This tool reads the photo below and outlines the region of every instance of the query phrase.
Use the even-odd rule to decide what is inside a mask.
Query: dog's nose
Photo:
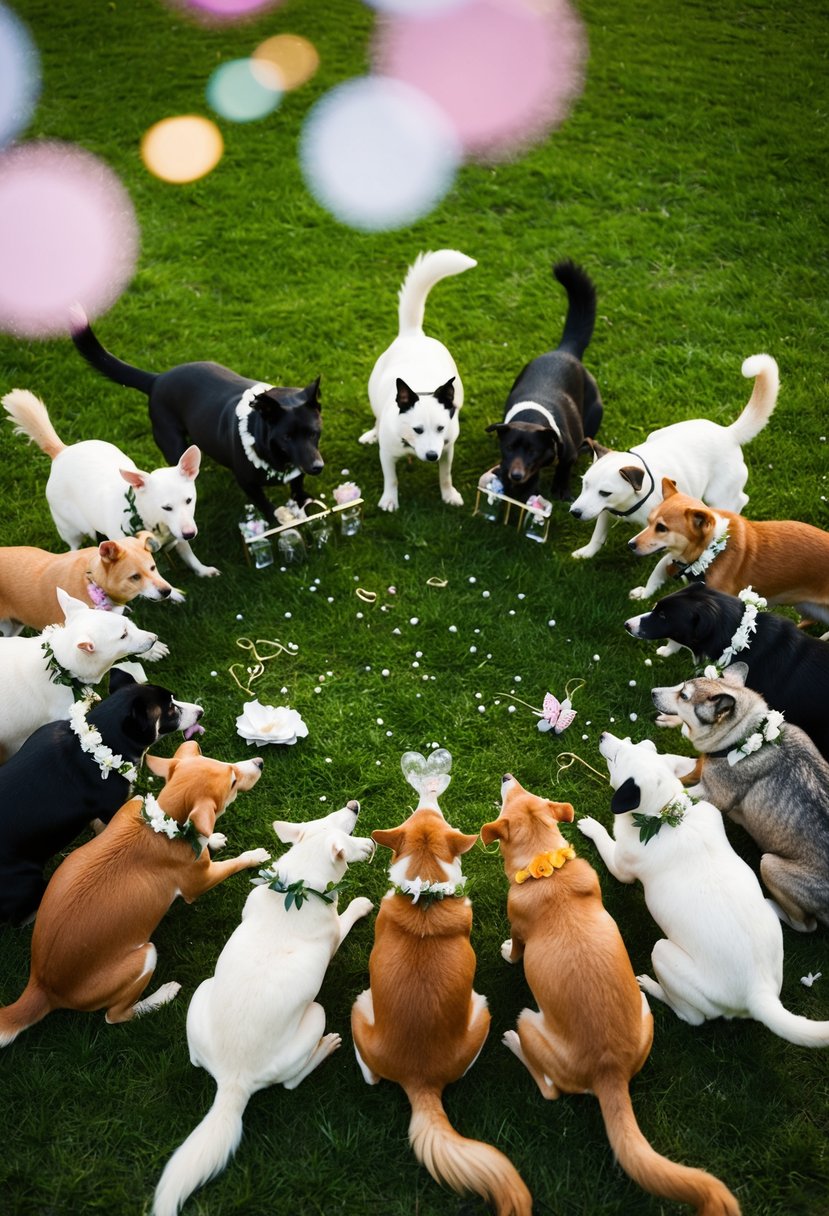
[[[434,451],[429,451],[425,454],[425,458],[430,461],[436,461],[440,458],[438,452]]]
[[[624,626],[629,633],[633,634],[634,630],[632,624],[632,619],[624,621]]]
[[[320,474],[324,468],[324,462],[322,458],[318,458],[308,467],[307,472],[311,475],[315,476]]]
[[[159,594],[160,598],[165,599],[171,595],[172,591],[172,587],[168,587],[159,589]]]
[[[359,814],[360,806],[359,802],[356,800],[350,800],[346,805],[346,809],[352,811],[355,815]]]
[[[511,480],[517,482],[521,481],[523,476],[523,471],[519,469],[515,468],[511,468],[509,474]]]
[[[502,776],[502,784],[503,784],[514,779],[512,773],[507,773]]]
[[[182,529],[182,539],[188,541],[192,540],[197,536],[198,532],[197,528],[195,526],[191,529]]]
[[[582,514],[581,508],[574,505],[570,507],[570,513],[573,517],[577,518],[581,518]]]
[[[263,770],[264,766],[264,761],[261,757],[257,757],[252,759],[252,763],[261,771]]]
[[[637,552],[637,542],[635,537],[627,542],[628,548],[634,552]]]

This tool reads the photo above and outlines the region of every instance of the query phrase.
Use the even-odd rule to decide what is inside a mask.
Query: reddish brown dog
[[[261,774],[263,763],[259,757],[232,765],[202,756],[195,741],[182,743],[171,760],[145,756],[150,770],[168,779],[156,802],[167,822],[154,828],[143,813],[145,800],[133,797],[119,810],[101,834],[69,855],[52,875],[34,926],[30,977],[26,989],[16,1002],[0,1010],[0,1047],[55,1009],[105,1010],[108,1023],[124,1022],[164,1004],[175,996],[181,985],[169,982],[145,999],[139,999],[152,978],[158,952],[149,938],[178,894],[188,903],[237,872],[269,860],[268,852],[257,848],[228,861],[213,862],[206,847],[217,819],[240,791],[251,789]]]
[[[710,588],[734,595],[749,586],[772,604],[795,605],[804,616],[829,622],[829,532],[799,521],[751,521],[733,512],[708,507],[701,501],[680,493],[672,480],[664,478],[662,485],[664,499],[649,515],[647,527],[629,542],[630,548],[640,556],[664,552],[672,558],[676,573],[699,574]],[[696,563],[706,566],[703,571],[694,568]]]
[[[513,936],[501,946],[504,959],[514,963],[523,957],[526,978],[541,1012],[525,1009],[518,1018],[517,1031],[506,1032],[504,1043],[529,1070],[543,1097],[554,1100],[562,1092],[596,1094],[610,1143],[622,1168],[645,1190],[664,1198],[692,1204],[705,1216],[739,1216],[739,1202],[718,1179],[700,1170],[679,1165],[656,1153],[638,1127],[629,1095],[629,1081],[643,1067],[651,1048],[653,1024],[646,997],[639,989],[618,927],[603,907],[598,877],[587,861],[576,857],[559,830],[558,821],[572,821],[575,812],[570,804],[547,801],[525,790],[510,773],[502,779],[502,810],[498,819],[481,827],[481,837],[486,845],[497,839],[510,883],[507,909]]]

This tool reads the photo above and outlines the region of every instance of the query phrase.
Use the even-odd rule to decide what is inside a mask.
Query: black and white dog
[[[570,481],[574,465],[586,438],[595,438],[602,418],[603,408],[597,384],[580,362],[593,333],[596,311],[596,294],[594,285],[585,271],[568,259],[554,264],[553,274],[568,294],[568,310],[561,339],[557,348],[530,361],[519,374],[508,395],[503,421],[486,427],[488,432],[497,431],[502,457],[499,477],[507,495],[524,501],[537,491],[540,471],[551,464],[556,464],[552,485],[553,498],[570,499]]]
[[[144,371],[119,360],[102,346],[91,329],[83,310],[75,305],[71,313],[72,339],[79,352],[97,371],[117,383],[146,393],[155,442],[173,466],[192,442],[221,465],[231,469],[246,496],[269,521],[276,522],[275,511],[264,491],[264,486],[286,482],[293,499],[301,506],[310,497],[304,488],[303,476],[319,474],[325,465],[318,448],[321,430],[321,413],[318,378],[305,388],[284,388],[250,380],[214,362],[185,363],[160,374]]]
[[[788,618],[771,612],[752,613],[754,629],[748,633],[748,645],[727,655],[746,615],[746,604],[737,597],[712,589],[701,582],[692,584],[659,600],[650,612],[628,619],[624,625],[634,637],[645,639],[664,639],[691,650],[697,660],[723,665],[719,660],[743,662],[747,667],[746,685],[760,694],[771,707],[784,713],[788,721],[805,731],[825,757],[829,760],[829,714],[827,710],[827,691],[829,687],[829,644],[806,634]],[[670,648],[659,647],[657,653]]]
[[[129,674],[113,667],[110,676],[110,695],[77,718],[78,734],[70,721],[54,721],[38,728],[0,771],[0,922],[24,923],[37,910],[47,884],[42,871],[50,858],[70,844],[95,818],[107,823],[130,796],[132,782],[146,750],[162,736],[179,729],[189,735],[203,713],[201,706],[175,701],[171,692],[153,684],[137,684]],[[108,754],[106,748],[118,759],[118,767],[107,767]]]

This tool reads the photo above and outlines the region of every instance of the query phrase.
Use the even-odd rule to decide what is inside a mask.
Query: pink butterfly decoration
[[[544,696],[542,715],[537,725],[540,731],[545,732],[552,729],[557,734],[561,734],[573,721],[576,715],[576,711],[572,709],[569,697],[560,702],[554,695],[548,692]]]

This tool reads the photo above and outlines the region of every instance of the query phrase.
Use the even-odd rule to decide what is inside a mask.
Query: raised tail
[[[35,1024],[47,1015],[54,1007],[43,990],[31,979],[16,1002],[0,1009],[0,1048],[9,1044],[24,1030]]]
[[[606,1074],[595,1082],[594,1091],[599,1102],[609,1140],[619,1163],[626,1173],[645,1190],[657,1196],[693,1205],[700,1216],[739,1216],[741,1209],[735,1196],[715,1177],[701,1170],[680,1165],[656,1153],[639,1128],[632,1107],[627,1080],[620,1074]]]
[[[412,1108],[409,1137],[415,1155],[437,1182],[444,1184],[459,1194],[473,1192],[491,1204],[498,1216],[532,1216],[532,1196],[509,1159],[493,1146],[460,1136],[450,1124],[437,1090],[422,1090],[407,1091]]]
[[[85,313],[79,305],[74,305],[70,311],[71,337],[74,344],[80,353],[96,370],[109,379],[123,386],[137,389],[149,395],[158,374],[141,370],[118,359],[105,349],[92,331]]]
[[[569,259],[556,263],[553,267],[553,273],[558,282],[565,288],[568,298],[568,310],[562,335],[558,348],[581,359],[591,339],[594,329],[596,313],[596,291],[593,282],[584,270]]]
[[[14,424],[15,433],[27,436],[32,441],[53,460],[66,446],[56,433],[45,405],[34,393],[24,389],[13,389],[2,398],[2,403]]]
[[[222,1171],[237,1148],[242,1136],[242,1116],[250,1097],[250,1090],[245,1086],[220,1082],[213,1104],[203,1119],[174,1153],[164,1169],[154,1194],[153,1216],[175,1216],[190,1194],[207,1181]]]
[[[399,336],[422,333],[426,300],[432,287],[443,278],[459,274],[477,265],[475,260],[456,250],[445,249],[432,252],[421,253],[409,269],[399,293]]]
[[[815,1021],[792,1013],[783,1006],[775,992],[768,991],[752,999],[749,1005],[749,1011],[752,1017],[763,1024],[774,1033],[794,1044],[809,1047],[829,1047],[829,1021]]]
[[[779,388],[779,375],[778,366],[774,358],[766,354],[758,354],[744,359],[741,370],[744,377],[755,379],[750,399],[738,418],[728,429],[735,441],[741,446],[755,437],[765,426],[775,407]]]

